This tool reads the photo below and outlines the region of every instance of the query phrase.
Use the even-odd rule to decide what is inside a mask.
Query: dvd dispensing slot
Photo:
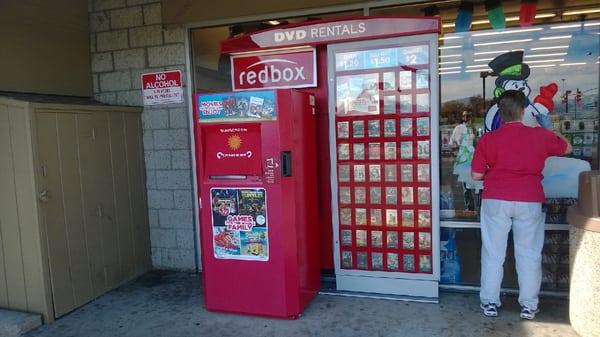
[[[213,176],[209,176],[209,179],[214,180],[243,180],[247,179],[247,176],[243,175],[217,175]]]

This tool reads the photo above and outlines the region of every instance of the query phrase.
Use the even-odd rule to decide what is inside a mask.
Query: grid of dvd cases
[[[428,65],[380,70],[369,75],[377,74],[379,81],[377,88],[380,108],[377,114],[336,115],[337,164],[341,269],[352,269],[397,272],[432,273],[430,132],[430,98]]]

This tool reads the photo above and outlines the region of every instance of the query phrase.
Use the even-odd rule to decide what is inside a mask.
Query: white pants
[[[503,265],[506,253],[508,234],[512,228],[513,234],[515,257],[519,288],[519,304],[535,310],[538,306],[538,297],[542,276],[541,255],[544,239],[544,227],[545,217],[541,207],[541,203],[525,202],[518,202],[490,199],[483,199],[481,210],[481,227],[482,245],[481,268],[481,284],[480,299],[482,303],[495,303],[500,305],[500,291],[503,274]]]

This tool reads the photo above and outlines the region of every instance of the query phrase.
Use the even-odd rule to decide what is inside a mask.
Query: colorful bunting
[[[473,14],[474,6],[473,2],[469,1],[461,1],[456,19],[455,26],[455,32],[465,32],[469,30],[472,22],[472,18]]]
[[[502,29],[506,28],[506,21],[504,11],[500,0],[485,0],[485,6],[491,26],[495,29]]]
[[[522,0],[520,8],[520,26],[525,27],[533,25],[535,19],[537,3],[537,0]]]

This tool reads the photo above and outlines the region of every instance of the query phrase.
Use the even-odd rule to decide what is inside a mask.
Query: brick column
[[[94,96],[96,100],[110,104],[143,106],[140,75],[144,73],[176,69],[182,71],[184,86],[186,81],[185,52],[184,42],[186,37],[184,28],[164,29],[161,24],[161,2],[156,0],[90,0],[90,6],[91,58]],[[196,268],[195,261],[191,158],[188,121],[188,104],[186,96],[186,103],[145,107],[142,116],[152,254],[153,268],[192,270]]]

